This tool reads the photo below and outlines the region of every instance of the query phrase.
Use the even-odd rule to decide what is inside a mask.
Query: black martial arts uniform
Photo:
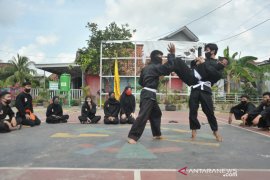
[[[118,101],[114,98],[109,98],[104,104],[104,115],[105,113],[104,119],[104,123],[107,124],[118,124],[119,122],[119,117],[118,117],[120,109],[120,102]],[[109,117],[113,117],[114,119],[112,122],[111,120],[110,122]]]
[[[252,110],[248,113],[248,117],[246,121],[246,125],[247,125],[251,126],[254,119],[255,118],[259,115],[261,115],[262,116],[259,121],[258,126],[260,128],[269,128],[270,126],[270,104],[268,103],[261,103],[258,107]]]
[[[30,94],[23,92],[21,92],[18,96],[17,94],[15,105],[18,110],[17,114],[16,112],[16,117],[20,117],[22,120],[22,124],[24,125],[33,126],[40,125],[41,122],[39,118],[35,115],[35,120],[27,119],[26,120],[25,113],[26,115],[26,110],[30,110],[33,113],[32,96]]]
[[[3,105],[0,101],[0,133],[10,132],[10,130],[7,124],[4,123],[4,121],[12,122],[11,121],[14,116],[14,113],[10,106],[8,105]],[[21,124],[21,118],[15,118],[17,123],[17,125]],[[6,116],[9,116],[9,119],[6,119]]]
[[[195,60],[191,62],[191,68],[188,67],[184,61],[180,58],[174,58],[174,70],[181,80],[188,85],[193,87],[192,88],[189,100],[189,109],[190,109],[189,113],[190,129],[195,130],[200,128],[200,124],[197,118],[198,114],[199,103],[201,103],[202,109],[206,115],[212,131],[217,131],[218,127],[215,115],[214,114],[214,110],[212,98],[212,92],[211,88],[216,82],[222,78],[222,74],[223,72],[224,66],[215,59],[206,59],[204,63],[197,65]],[[199,79],[195,74],[195,69],[199,75]]]
[[[90,110],[90,105],[89,107],[87,100],[86,102],[87,97],[86,97],[81,109],[81,116],[78,117],[81,123],[97,123],[101,118],[101,116],[97,116],[95,115],[96,113],[96,105],[95,103],[91,101],[91,104],[92,106]],[[90,121],[88,119],[89,117]]]
[[[168,58],[168,62],[162,65],[161,62],[163,61],[156,60],[151,58],[150,64],[143,68],[140,75],[139,83],[143,88],[140,95],[140,110],[138,115],[132,126],[130,131],[128,137],[136,141],[140,138],[145,128],[148,119],[150,122],[153,137],[154,136],[161,136],[161,131],[160,129],[162,112],[161,111],[156,100],[156,90],[158,87],[159,81],[159,77],[165,75],[169,75],[172,71],[173,61],[174,55],[169,53]]]
[[[53,123],[51,124],[60,123],[66,123],[69,118],[69,115],[63,115],[63,111],[62,106],[58,103],[54,103],[54,100],[59,97],[55,96],[53,98],[53,103],[51,104],[47,107],[46,116],[47,117],[46,120],[47,123]]]
[[[135,98],[133,94],[127,95],[126,92],[127,89],[131,87],[126,87],[122,94],[120,98],[120,108],[121,106],[120,113],[120,123],[123,124],[127,123],[132,125],[135,119],[131,114],[135,112],[136,102],[135,103]],[[122,119],[122,115],[125,114],[126,116],[126,118]]]
[[[241,118],[244,114],[248,113],[254,109],[256,108],[254,104],[250,102],[242,102],[240,103],[235,106],[234,106],[230,109],[230,113],[233,113],[235,117],[235,119],[240,120],[241,120]]]
[[[211,77],[212,81],[214,81],[216,82],[222,78],[222,70],[224,69],[224,65],[220,64],[222,63],[217,63],[217,61],[212,59],[210,62],[210,60],[206,60],[204,63],[197,65],[195,60],[191,62],[191,68],[182,60],[183,59],[179,57],[174,59],[174,70],[175,72],[183,82],[185,82],[188,86],[197,85],[200,80],[203,79],[207,79],[207,77]],[[196,74],[197,71],[199,75],[199,78]]]

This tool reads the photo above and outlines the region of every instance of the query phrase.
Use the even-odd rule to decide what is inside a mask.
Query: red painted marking
[[[107,148],[103,150],[110,153],[115,153],[119,152],[120,149],[118,148]]]
[[[80,147],[86,148],[90,148],[94,146],[95,145],[89,144],[79,144]]]

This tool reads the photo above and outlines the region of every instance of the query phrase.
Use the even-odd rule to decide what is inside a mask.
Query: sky
[[[258,57],[259,62],[270,58],[270,40],[269,36],[270,28],[270,1],[260,0],[178,0],[65,0],[0,0],[0,60],[6,62],[18,53],[28,57],[36,63],[67,63],[74,62],[77,49],[86,47],[86,42],[89,38],[90,32],[86,27],[87,22],[93,22],[98,24],[101,29],[106,28],[111,22],[115,22],[119,25],[128,23],[131,29],[136,29],[136,33],[133,35],[132,40],[156,40],[165,36],[169,33],[178,29],[186,25],[198,37],[201,42],[216,42],[219,47],[218,55],[222,56],[224,47],[225,49],[229,45],[231,53],[238,52],[240,57],[250,55]],[[247,30],[257,25],[257,27],[231,39],[223,41],[219,41]],[[230,2],[222,7],[207,15],[211,11],[227,2]],[[198,18],[201,18],[190,24],[189,23]]]

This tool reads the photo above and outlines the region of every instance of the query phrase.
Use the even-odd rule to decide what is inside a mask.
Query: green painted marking
[[[157,157],[152,153],[148,150],[142,145],[138,143],[136,144],[128,144],[128,143],[124,145],[119,152],[116,157],[122,159],[122,158],[133,159],[156,159]]]

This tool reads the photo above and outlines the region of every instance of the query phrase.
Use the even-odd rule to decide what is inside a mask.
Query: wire
[[[216,43],[228,40],[238,36],[247,32],[261,25],[270,20],[270,19],[266,19],[266,20],[258,24],[257,24],[254,26],[246,30],[232,36],[219,40],[214,43]]]
[[[195,19],[191,21],[185,25],[184,26],[190,25],[191,24],[201,19],[210,14],[226,5],[231,2],[233,1],[231,0],[219,6],[214,9],[203,15],[198,18]],[[149,40],[155,39],[159,37],[167,35],[177,30],[178,29],[180,28],[175,28],[175,29],[171,31],[158,36],[156,36],[152,38],[148,39]]]

